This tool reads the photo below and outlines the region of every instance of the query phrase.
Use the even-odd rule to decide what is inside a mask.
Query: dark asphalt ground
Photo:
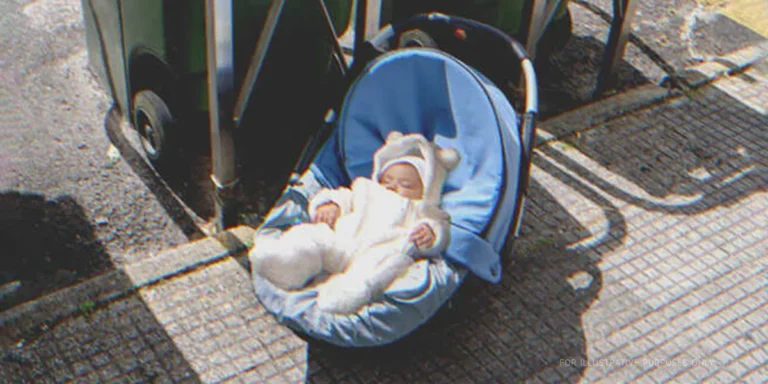
[[[148,167],[136,149],[136,136],[110,109],[111,101],[89,71],[79,0],[0,1],[0,201],[0,237],[6,245],[0,248],[0,309],[97,274],[117,265],[133,262],[201,236],[212,211],[207,190],[207,157],[193,159],[192,173],[175,176],[171,188]],[[631,43],[619,68],[619,92],[644,84],[660,84],[667,77],[692,64],[754,44],[764,38],[693,0],[641,0]],[[589,103],[608,30],[607,18],[611,11],[611,0],[574,0],[570,7],[573,18],[573,37],[551,61],[551,69],[540,74],[543,113],[548,116]]]
[[[25,298],[43,288],[50,289],[86,278],[113,266],[143,258],[190,240],[146,184],[112,146],[107,134],[105,122],[111,103],[87,68],[83,22],[78,1],[52,1],[0,1],[0,118],[2,145],[0,152],[0,213],[0,226],[5,244],[0,251],[1,284],[20,280]]]

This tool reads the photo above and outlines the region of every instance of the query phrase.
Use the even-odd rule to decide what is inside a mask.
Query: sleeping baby
[[[356,178],[350,188],[322,189],[309,202],[310,223],[295,225],[277,238],[259,238],[250,254],[252,270],[282,289],[291,290],[301,289],[311,280],[325,270],[331,277],[317,287],[317,304],[322,310],[337,313],[353,313],[379,296],[399,277],[404,274],[415,258],[439,256],[450,240],[450,216],[440,208],[442,189],[447,173],[459,163],[458,153],[452,149],[442,149],[419,134],[404,135],[399,132],[391,132],[386,142],[374,155],[374,166],[371,179]]]

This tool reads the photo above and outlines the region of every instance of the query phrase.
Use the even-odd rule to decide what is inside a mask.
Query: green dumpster
[[[154,163],[161,164],[171,155],[178,140],[191,134],[193,129],[206,130],[207,106],[205,7],[204,0],[82,0],[90,65],[96,75],[124,115],[142,133],[145,152]],[[291,127],[304,128],[306,120],[321,120],[324,105],[318,105],[327,86],[340,82],[341,74],[334,66],[332,55],[335,37],[328,26],[319,2],[287,1],[244,118],[257,127],[262,140],[253,143],[255,152],[259,149],[258,142],[279,141],[286,136],[297,136]],[[237,88],[242,84],[272,1],[268,0],[233,0],[233,21],[234,80]],[[349,15],[344,5],[349,2],[328,0],[329,10],[336,25],[346,25]],[[285,108],[302,113],[276,116],[273,111]],[[160,126],[146,127],[148,119]]]
[[[158,165],[171,158],[179,139],[189,136],[196,125],[205,132],[208,106],[206,68],[205,0],[82,0],[90,64],[104,88],[108,90],[122,113],[140,132],[144,149],[151,161]],[[343,86],[341,70],[335,66],[332,54],[336,39],[352,24],[353,0],[324,0],[335,33],[331,30],[319,1],[287,0],[268,54],[249,103],[247,114],[240,123],[254,140],[251,152],[258,152],[258,143],[270,143],[270,148],[293,137],[294,147],[305,135],[311,120],[321,121],[334,87]],[[381,24],[400,21],[418,12],[437,11],[478,20],[495,26],[522,41],[532,0],[383,0],[379,11]],[[242,85],[272,0],[233,0],[233,21],[234,80],[236,88]],[[558,8],[549,24],[556,25],[570,20],[567,13],[567,0],[546,0],[547,6],[554,5]],[[275,115],[277,110],[290,110],[301,113]]]

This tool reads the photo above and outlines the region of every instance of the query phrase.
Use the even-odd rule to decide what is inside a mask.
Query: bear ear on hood
[[[386,139],[386,142],[389,143],[400,139],[404,136],[403,133],[402,133],[398,131],[391,131],[388,135]]]
[[[460,161],[460,155],[458,151],[454,149],[450,148],[451,149],[438,149],[436,154],[439,161],[444,165],[447,170],[451,170],[457,166]]]

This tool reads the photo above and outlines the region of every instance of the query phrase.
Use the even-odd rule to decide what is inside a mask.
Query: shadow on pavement
[[[550,58],[547,65],[540,65],[536,68],[539,81],[540,99],[540,117],[544,119],[578,108],[593,101],[593,96],[597,83],[597,79],[606,44],[591,37],[572,36],[564,47]],[[608,91],[607,94],[620,93],[650,83],[649,79],[625,60],[620,60],[615,67],[617,80],[615,89]]]
[[[66,382],[73,381],[90,383],[105,382],[155,382],[159,379],[174,382],[200,382],[199,378],[154,315],[141,298],[134,295],[117,300],[102,308],[81,307],[81,313],[45,327],[35,332],[27,332],[21,342],[12,347],[0,351],[0,382],[7,383],[38,382]],[[133,286],[129,278],[121,274],[117,284],[126,289]]]
[[[768,117],[723,90],[711,85],[674,101],[607,123],[605,129],[591,131],[565,140],[569,147],[544,146],[538,150],[546,156],[616,198],[649,211],[691,215],[721,207],[727,207],[756,192],[766,190],[766,165],[768,161],[766,154]]]
[[[97,238],[82,209],[73,198],[65,196],[48,200],[44,196],[4,190],[0,195],[0,240],[4,246],[0,266],[2,293],[0,304],[0,383],[81,381],[86,382],[150,382],[159,377],[196,381],[197,377],[147,305],[136,295],[127,296],[105,303],[101,296],[114,292],[131,292],[134,283],[124,273],[115,271],[110,258]]]
[[[3,245],[3,255],[0,259],[0,311],[41,296],[52,291],[77,283],[114,268],[107,253],[95,234],[89,220],[80,206],[74,199],[68,196],[63,196],[48,200],[45,196],[14,191],[0,191],[0,241]]]

